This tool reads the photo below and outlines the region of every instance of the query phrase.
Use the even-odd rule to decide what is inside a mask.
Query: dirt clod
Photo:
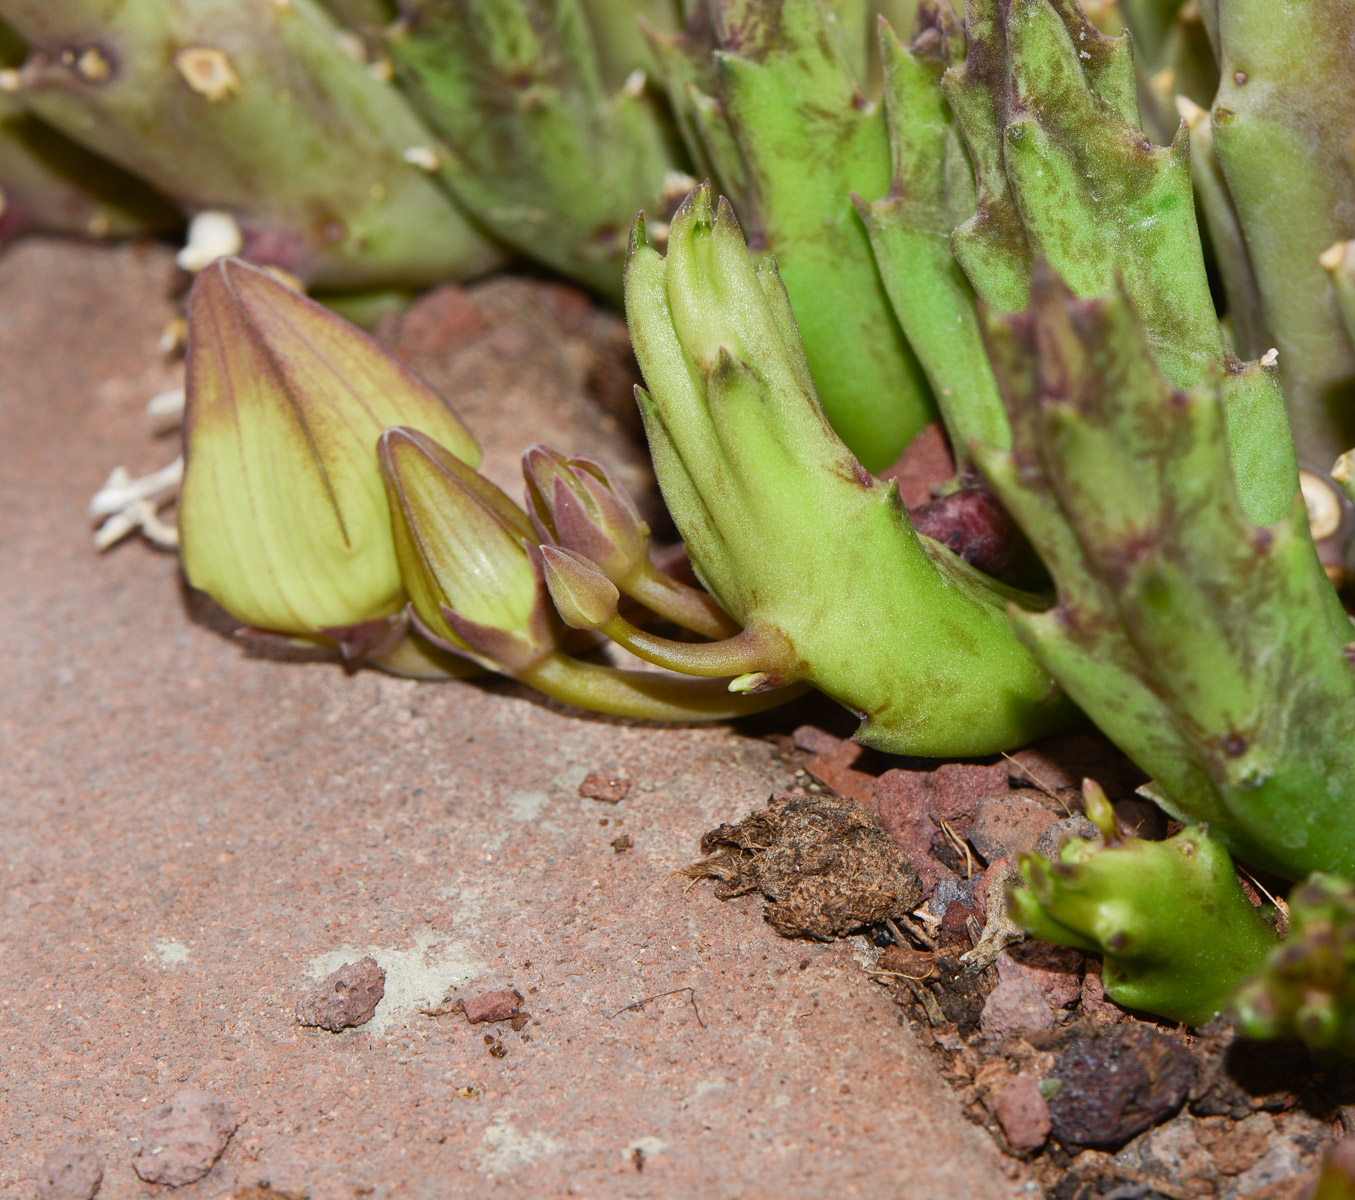
[[[1076,1038],[1058,1057],[1053,1071],[1058,1086],[1049,1103],[1054,1135],[1065,1145],[1114,1148],[1181,1108],[1197,1073],[1191,1053],[1176,1040],[1146,1026],[1136,1025],[1102,1029]]]
[[[132,1159],[133,1169],[144,1182],[176,1187],[195,1182],[206,1175],[224,1150],[238,1124],[225,1102],[203,1091],[186,1087],[167,1102],[148,1113],[142,1129],[142,1147]]]
[[[362,1025],[371,1019],[384,995],[386,973],[372,957],[368,956],[355,963],[347,963],[307,989],[296,1005],[296,1018],[300,1024],[335,1032]]]
[[[1031,1074],[1019,1074],[1012,1078],[997,1094],[993,1102],[993,1112],[1000,1125],[1009,1145],[1019,1153],[1030,1152],[1042,1146],[1048,1138],[1052,1128],[1048,1104],[1039,1089],[1039,1081]]]
[[[579,786],[578,795],[582,798],[591,799],[610,804],[617,804],[628,795],[631,787],[631,780],[623,775],[595,771],[588,774]]]
[[[523,1000],[521,993],[512,989],[502,989],[463,1001],[463,1006],[468,1022],[472,1024],[487,1022],[508,1021],[520,1015],[520,1006]]]
[[[917,876],[893,841],[884,833],[861,803],[837,796],[786,794],[772,798],[767,809],[752,814],[736,825],[724,824],[703,836],[700,846],[706,858],[684,870],[690,877],[716,879],[716,895],[722,899],[757,892],[766,897],[765,918],[782,936],[807,936],[824,941],[911,912],[922,896]]]
[[[67,1143],[57,1147],[45,1156],[37,1190],[37,1200],[90,1200],[98,1192],[103,1176],[102,1161],[94,1147],[77,1143]]]

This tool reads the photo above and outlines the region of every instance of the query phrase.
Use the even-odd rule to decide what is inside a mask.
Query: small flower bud
[[[542,546],[541,550],[546,584],[559,615],[570,628],[598,630],[617,615],[619,592],[596,565],[579,553],[553,546]]]
[[[649,566],[649,529],[629,495],[602,464],[585,457],[567,458],[540,444],[529,449],[523,456],[523,470],[527,485],[528,512],[542,540],[584,556],[615,582],[634,578]]]
[[[394,428],[381,435],[377,455],[390,500],[396,554],[418,626],[435,643],[470,656],[491,669],[514,675],[555,651],[557,644],[556,627],[551,619],[532,527],[525,515],[504,493],[426,435],[408,428]]]

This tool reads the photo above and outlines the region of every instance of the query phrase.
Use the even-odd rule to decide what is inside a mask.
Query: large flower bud
[[[383,429],[396,425],[418,427],[466,462],[479,463],[479,447],[449,407],[429,386],[367,335],[259,269],[225,259],[199,274],[190,302],[184,443],[186,467],[179,512],[183,564],[188,580],[240,619],[260,630],[309,637],[398,614],[406,600],[391,533],[391,518],[374,450]]]

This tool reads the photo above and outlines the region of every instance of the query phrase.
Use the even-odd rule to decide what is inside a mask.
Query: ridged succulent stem
[[[515,673],[516,678],[554,699],[596,712],[639,719],[675,722],[725,720],[756,713],[783,703],[800,690],[784,689],[744,696],[729,693],[725,681],[666,676],[654,672],[622,670],[585,662],[557,652]]]
[[[652,564],[620,588],[625,594],[657,615],[697,634],[714,639],[730,638],[739,632],[740,626],[722,610],[712,596],[665,574]]]
[[[601,627],[601,632],[618,644],[648,662],[686,675],[716,677],[768,672],[784,678],[794,669],[794,654],[786,639],[773,630],[745,629],[733,636],[719,641],[700,643],[687,643],[657,636],[639,628],[618,614]]]

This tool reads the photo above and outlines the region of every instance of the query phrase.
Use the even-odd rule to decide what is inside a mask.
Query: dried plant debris
[[[771,798],[767,809],[752,814],[736,825],[724,824],[702,837],[700,850],[708,857],[684,869],[689,877],[715,879],[717,896],[722,899],[758,892],[766,898],[765,918],[780,935],[828,940],[910,913],[923,896],[917,876],[897,846],[860,802],[836,796],[783,794]]]

